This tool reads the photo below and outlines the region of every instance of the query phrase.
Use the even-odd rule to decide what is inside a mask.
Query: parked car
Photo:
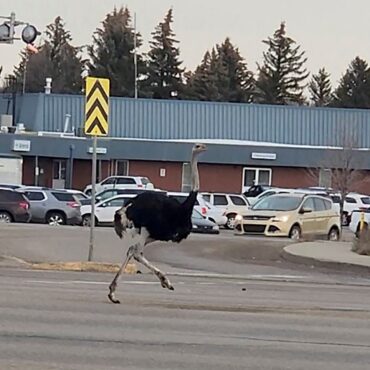
[[[352,213],[351,221],[349,225],[350,230],[357,236],[355,237],[359,237],[360,231],[360,227],[361,215],[362,211],[364,216],[364,221],[363,230],[367,230],[369,226],[370,222],[370,208],[366,208],[368,209],[360,210],[354,210]]]
[[[256,185],[252,185],[247,191],[243,192],[243,194],[250,202],[250,198],[254,198],[256,197],[263,192],[271,188],[271,186],[258,184]]]
[[[202,195],[204,199],[217,208],[222,210],[227,218],[226,222],[224,224],[225,227],[229,229],[233,229],[235,222],[235,217],[239,214],[243,215],[249,209],[249,204],[246,198],[241,194],[214,193],[209,193],[203,192]]]
[[[370,207],[370,197],[367,195],[351,192],[345,197],[345,200],[343,210],[344,217],[343,222],[346,226],[350,224],[353,211],[361,209],[366,209]]]
[[[110,176],[105,179],[99,183],[97,183],[95,188],[97,193],[101,192],[107,189],[123,189],[144,188],[153,189],[153,185],[147,177],[135,176]],[[90,184],[84,189],[84,193],[90,196],[91,195],[92,185]]]
[[[225,209],[221,209],[217,207],[213,206],[213,205],[206,201],[203,195],[198,193],[196,201],[194,207],[201,215],[220,226],[224,226],[227,222],[227,218],[225,213]],[[170,197],[177,199],[180,203],[184,202],[187,197],[188,197],[188,193],[180,192],[169,192],[166,194]]]
[[[219,226],[213,222],[203,216],[195,209],[193,209],[192,218],[192,232],[197,233],[218,234],[219,234]]]
[[[0,188],[3,188],[14,189],[12,190],[23,187],[23,185],[18,184],[2,183],[0,184]]]
[[[24,195],[13,190],[8,188],[0,188],[0,222],[10,223],[11,222],[29,222],[31,218],[30,205],[28,201]]]
[[[66,192],[74,195],[75,199],[77,199],[82,205],[82,201],[90,201],[90,197],[83,192],[79,190],[71,189],[55,189],[57,190]]]
[[[95,225],[113,225],[114,217],[115,212],[121,208],[126,201],[132,198],[136,197],[136,194],[127,194],[125,195],[117,195],[108,199],[103,200],[96,203],[95,208]],[[91,204],[81,205],[81,212],[82,220],[81,224],[84,226],[90,226],[91,222]]]
[[[96,203],[110,198],[117,195],[132,194],[136,195],[142,193],[142,192],[155,191],[161,192],[165,194],[167,194],[167,192],[161,190],[155,189],[151,190],[147,189],[106,189],[108,190],[104,190],[96,195]],[[91,198],[88,197],[87,199],[80,199],[81,205],[86,205],[91,204]]]
[[[261,234],[268,236],[286,236],[297,240],[304,236],[324,236],[331,240],[338,240],[341,232],[341,226],[340,217],[333,208],[331,200],[323,196],[294,193],[290,194],[278,194],[266,197],[257,202],[245,216],[238,216],[236,229],[246,233]]]
[[[80,224],[81,222],[80,204],[73,194],[65,191],[46,188],[30,188],[26,187],[15,190],[24,194],[29,202],[32,215],[31,222],[40,223],[46,223],[50,225],[61,225],[66,224],[71,225]]]

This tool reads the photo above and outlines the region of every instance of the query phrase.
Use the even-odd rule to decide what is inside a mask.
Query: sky
[[[256,71],[256,62],[261,63],[263,52],[267,48],[261,41],[272,35],[282,21],[286,22],[287,34],[295,40],[306,53],[308,60],[306,66],[310,73],[315,73],[323,66],[331,75],[332,82],[335,87],[351,61],[358,55],[370,62],[370,49],[369,45],[370,29],[370,0],[364,0],[231,0],[227,1],[211,0],[127,0],[123,1],[103,0],[0,0],[0,16],[8,16],[14,10],[17,20],[28,22],[34,25],[41,31],[58,16],[62,17],[71,33],[75,46],[91,43],[93,33],[105,17],[114,7],[127,6],[132,13],[136,13],[137,29],[143,36],[144,44],[141,51],[147,51],[151,33],[155,27],[164,17],[169,8],[173,7],[174,17],[173,29],[180,43],[180,55],[185,68],[192,70],[199,64],[206,50],[210,49],[216,44],[222,43],[226,37],[230,37],[233,44],[238,47],[250,70]],[[13,68],[19,61],[19,53],[24,46],[23,41],[17,41],[12,45],[0,44],[0,64],[4,69],[3,75],[12,72]],[[18,36],[22,29],[21,25],[17,30]]]

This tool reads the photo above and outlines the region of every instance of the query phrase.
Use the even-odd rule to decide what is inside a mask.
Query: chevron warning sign
[[[86,90],[85,121],[84,130],[86,135],[101,136],[106,136],[108,132],[109,98],[109,89],[110,83],[109,79],[86,77]]]

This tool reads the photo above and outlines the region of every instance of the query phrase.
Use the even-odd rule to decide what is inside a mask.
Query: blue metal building
[[[319,146],[343,146],[343,132],[351,136],[357,147],[370,148],[370,110],[321,108],[294,106],[278,106],[169,100],[110,98],[110,129],[109,136],[117,138],[168,139],[218,139],[243,140],[284,144]],[[27,94],[17,97],[16,114],[16,122],[24,123],[28,131],[63,131],[66,115],[70,115],[70,124],[80,133],[84,118],[84,97],[75,95],[39,94]],[[12,113],[11,101],[7,95],[0,95],[0,114]]]

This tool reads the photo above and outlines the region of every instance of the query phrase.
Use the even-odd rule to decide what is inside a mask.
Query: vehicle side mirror
[[[313,212],[313,209],[309,207],[302,207],[299,213],[302,214],[309,213]]]
[[[100,206],[100,207],[104,208],[108,205],[106,203],[102,203]]]
[[[95,199],[97,203],[98,202],[102,200],[101,196],[97,196]]]

